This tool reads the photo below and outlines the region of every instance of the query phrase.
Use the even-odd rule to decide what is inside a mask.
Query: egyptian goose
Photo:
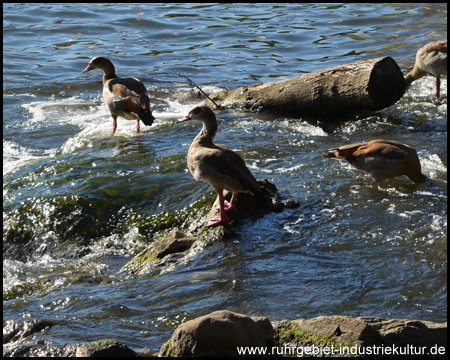
[[[407,89],[412,82],[428,74],[433,74],[436,78],[436,97],[440,98],[440,75],[447,75],[447,40],[440,40],[425,45],[417,51],[416,60],[414,67],[405,77]]]
[[[103,97],[113,119],[113,128],[112,135],[114,135],[117,127],[117,117],[119,116],[128,120],[137,120],[136,131],[138,134],[140,130],[140,126],[139,119],[147,126],[152,125],[154,118],[151,113],[149,99],[147,91],[142,82],[135,78],[120,78],[116,76],[114,66],[111,61],[104,57],[94,57],[83,71],[83,73],[96,69],[104,71],[103,80]]]
[[[207,222],[207,227],[214,226],[225,223],[229,220],[226,215],[227,211],[235,209],[235,203],[238,192],[252,192],[259,207],[265,207],[263,191],[260,187],[240,156],[224,145],[213,144],[213,140],[218,130],[218,124],[214,113],[208,106],[197,106],[192,109],[189,112],[180,122],[192,120],[197,120],[203,122],[203,127],[190,146],[187,157],[187,164],[190,171],[195,180],[201,180],[209,183],[218,194],[219,202],[219,214]],[[223,191],[225,190],[232,192],[232,197],[230,203],[224,200]]]
[[[343,159],[356,168],[367,172],[373,177],[376,183],[380,183],[384,179],[403,175],[407,176],[416,183],[420,183],[425,181],[429,178],[422,174],[419,159],[415,150],[407,145],[393,140],[378,139],[367,142],[346,145],[323,152],[322,157],[339,159]]]

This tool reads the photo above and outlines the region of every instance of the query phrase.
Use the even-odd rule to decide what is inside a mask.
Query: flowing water
[[[447,318],[447,78],[442,79],[441,99],[435,100],[435,78],[427,76],[415,82],[403,99],[387,109],[357,117],[335,129],[326,131],[298,118],[227,109],[217,114],[220,123],[216,142],[226,144],[243,157],[256,178],[272,180],[283,196],[299,201],[301,206],[255,220],[242,220],[236,238],[204,248],[164,273],[131,276],[118,270],[157,236],[156,218],[186,210],[199,200],[214,195],[209,185],[194,180],[186,168],[187,148],[200,129],[200,123],[177,123],[192,106],[204,102],[177,72],[186,75],[209,93],[250,84],[284,79],[331,66],[387,55],[395,59],[404,70],[413,64],[418,46],[447,37],[447,4],[384,4],[165,4],[3,4],[3,324],[19,324],[36,319],[64,320],[46,331],[22,339],[19,345],[46,346],[113,338],[135,348],[159,349],[181,322],[222,308],[250,315],[267,316],[272,320],[307,318],[322,315],[361,315],[442,321]],[[434,183],[417,185],[401,176],[376,189],[368,175],[341,163],[320,157],[330,147],[377,138],[395,139],[416,147],[424,172]],[[118,75],[139,77],[148,88],[156,124],[135,134],[135,122],[119,118],[116,135],[111,137],[112,121],[101,95],[101,72],[81,73],[92,57],[104,55],[113,60]]]

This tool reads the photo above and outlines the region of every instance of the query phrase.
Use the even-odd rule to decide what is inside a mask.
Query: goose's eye
[[[194,114],[199,114],[201,111],[201,109],[199,108],[195,108],[192,110]]]

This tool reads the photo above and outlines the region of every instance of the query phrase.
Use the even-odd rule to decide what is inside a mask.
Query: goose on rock
[[[428,178],[422,174],[421,167],[417,153],[414,149],[403,143],[393,140],[378,139],[366,142],[351,144],[331,149],[322,153],[322,157],[346,160],[351,165],[360,170],[368,172],[374,179],[376,183],[380,183],[383,179],[404,175],[408,176],[413,182],[418,183],[425,182]]]
[[[440,98],[440,75],[447,75],[447,40],[442,40],[438,41],[432,42],[425,45],[417,51],[415,64],[413,69],[405,77],[407,89],[411,84],[412,82],[428,74],[434,75],[436,78],[436,97]]]
[[[152,125],[154,118],[151,113],[150,106],[149,97],[146,89],[142,82],[135,78],[120,78],[116,76],[115,70],[114,66],[110,60],[104,57],[94,57],[83,71],[85,73],[97,69],[104,72],[103,79],[103,97],[113,119],[113,129],[112,133],[114,136],[117,126],[117,117],[119,116],[128,120],[137,120],[136,131],[138,134],[140,130],[140,119],[147,126]]]
[[[187,157],[187,164],[190,171],[195,180],[201,180],[209,183],[218,194],[219,202],[219,214],[208,221],[207,227],[214,226],[225,223],[229,220],[226,215],[227,211],[235,209],[235,203],[238,192],[250,192],[254,195],[256,202],[259,207],[266,207],[264,193],[240,156],[224,145],[218,144],[214,144],[213,141],[218,129],[218,124],[214,113],[208,106],[197,106],[192,109],[189,112],[180,122],[195,120],[199,121],[203,123],[203,127],[190,146]],[[230,203],[224,200],[223,190],[232,191],[232,197]]]

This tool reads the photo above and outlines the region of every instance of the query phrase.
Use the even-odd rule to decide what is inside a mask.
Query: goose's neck
[[[103,84],[107,81],[109,80],[117,77],[115,73],[115,69],[113,64],[111,62],[101,69],[104,71],[103,80]]]
[[[217,121],[213,121],[209,120],[210,121],[205,121],[203,122],[203,126],[196,138],[195,141],[199,143],[212,143],[218,129],[218,126]]]
[[[405,80],[408,87],[413,81],[414,81],[426,75],[427,73],[427,72],[418,67],[417,64],[416,64],[412,70],[406,75]]]

